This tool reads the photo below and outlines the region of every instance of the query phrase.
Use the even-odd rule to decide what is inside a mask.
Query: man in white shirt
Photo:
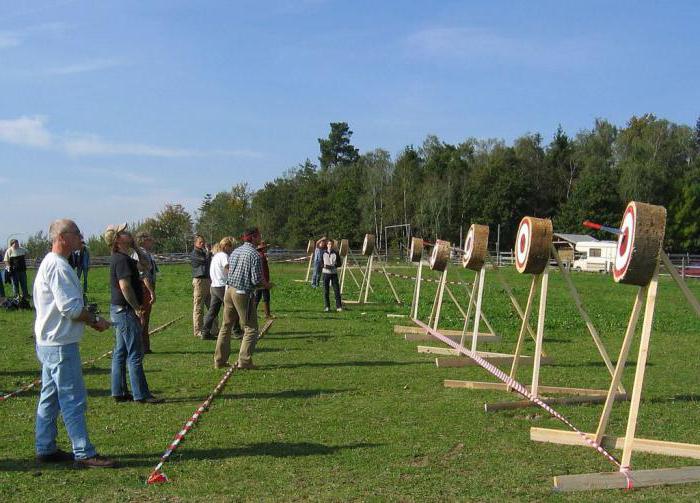
[[[224,237],[218,244],[219,251],[213,256],[210,266],[210,276],[211,282],[210,291],[211,299],[208,311],[204,320],[203,335],[203,339],[214,340],[218,338],[211,333],[217,319],[219,312],[224,301],[224,297],[228,272],[228,263],[229,257],[235,246],[235,239],[231,237]],[[240,323],[237,319],[234,323],[234,331],[237,335],[241,333]]]
[[[52,249],[43,260],[37,272],[33,290],[36,313],[35,330],[37,356],[42,365],[42,387],[37,409],[35,440],[37,460],[42,463],[73,461],[76,468],[110,468],[115,466],[115,461],[98,455],[88,437],[86,420],[87,394],[83,380],[79,347],[85,324],[100,332],[109,328],[110,323],[84,308],[83,294],[78,277],[67,261],[71,253],[80,248],[82,236],[74,221],[66,219],[53,221],[49,229],[49,238],[52,242]],[[56,443],[57,429],[56,424],[59,413],[63,416],[65,427],[72,444],[73,455],[58,449]]]

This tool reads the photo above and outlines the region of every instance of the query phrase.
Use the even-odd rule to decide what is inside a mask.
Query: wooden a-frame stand
[[[371,280],[375,254],[373,253],[369,255],[363,276],[363,280],[360,289],[358,300],[353,300],[343,301],[347,304],[369,304],[368,298],[370,290],[374,291],[371,286]],[[398,305],[403,304],[402,303],[390,278],[385,268],[384,264],[380,264],[381,270],[389,285],[395,300]]]
[[[534,306],[536,291],[540,289],[537,325],[535,337],[535,351],[532,362],[533,367],[530,386],[527,387],[534,396],[549,404],[604,403],[607,399],[609,390],[552,386],[539,386],[539,376],[541,364],[547,362],[543,358],[544,326],[546,311],[549,272],[546,266],[542,273],[533,275],[527,302],[514,354],[510,356],[511,369],[509,377],[516,378],[519,363],[523,361],[520,356],[522,350],[525,334]],[[572,298],[611,376],[614,377],[614,368],[603,343],[590,317],[584,307],[580,297],[567,270],[563,266],[555,247],[550,244],[550,253],[555,259]],[[443,384],[448,387],[510,391],[504,383],[446,380]],[[521,400],[485,404],[485,411],[530,407],[534,404],[529,400]],[[616,382],[613,398],[619,400],[627,400],[627,395],[620,382]],[[552,394],[571,395],[564,397],[552,398],[547,396]]]
[[[352,267],[348,265],[349,258],[351,258],[359,270],[364,280],[365,274],[357,261],[351,251],[349,251],[343,262],[343,265],[341,270],[340,287],[341,296],[344,291],[346,273],[350,273],[350,275],[358,289],[361,289],[361,285],[353,272]],[[370,285],[370,291],[374,291],[373,290]]]
[[[622,467],[629,467],[633,451],[700,459],[700,445],[639,438],[635,435],[648,354],[657,294],[659,268],[661,264],[657,264],[653,277],[647,286],[639,287],[631,313],[613,376],[596,432],[586,434],[605,448],[615,448],[623,450],[621,462]],[[616,391],[620,384],[641,312],[644,305],[644,315],[626,430],[624,438],[605,434],[614,403]],[[621,488],[627,487],[627,477],[621,472],[595,473],[558,476],[554,477],[554,488],[560,491],[571,491]],[[628,474],[632,480],[633,487],[700,482],[700,466],[689,467],[642,470],[634,470]],[[531,428],[531,440],[570,445],[587,445],[581,436],[573,432],[542,428]],[[660,260],[681,290],[696,314],[700,317],[700,304],[680,277],[666,254],[661,250]]]

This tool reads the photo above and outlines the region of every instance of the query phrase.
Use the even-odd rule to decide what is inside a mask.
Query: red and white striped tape
[[[18,395],[33,388],[41,383],[41,379],[40,378],[28,383],[26,383],[16,390],[10,393],[0,396],[0,403],[10,398]],[[154,335],[159,332],[163,331],[171,325],[183,318],[183,315],[182,315],[154,329],[150,333],[150,335]],[[111,350],[95,358],[83,362],[81,366],[87,366],[93,364],[99,360],[109,356],[114,352]]]
[[[413,276],[404,275],[393,273],[389,271],[385,271],[382,269],[373,269],[373,272],[386,272],[387,275],[403,279],[414,280],[414,282],[417,278]],[[456,285],[464,285],[468,287],[472,287],[472,284],[468,282],[456,281],[446,281],[447,284]],[[440,281],[439,279],[425,278],[421,278],[422,281],[429,282],[439,283]]]
[[[181,430],[177,433],[172,441],[147,479],[146,483],[150,485],[154,484],[167,482],[169,480],[162,470],[164,464],[178,447],[184,438],[197,422],[203,413],[207,411],[214,398],[219,394],[226,384],[226,383],[236,369],[236,365],[232,365],[226,372],[212,392],[207,398],[195,411],[191,418],[186,422]]]
[[[632,488],[632,481],[630,467],[623,467],[620,462],[601,445],[591,439],[584,433],[573,425],[569,420],[538,397],[531,394],[526,387],[486,360],[481,357],[475,352],[470,351],[460,344],[445,336],[438,331],[433,329],[419,320],[413,319],[414,322],[432,336],[466,356],[470,358],[490,373],[506,384],[508,388],[513,390],[534,403],[546,411],[552,416],[563,423],[583,438],[586,443],[600,453],[609,461],[620,470],[621,473],[626,477],[628,490]]]

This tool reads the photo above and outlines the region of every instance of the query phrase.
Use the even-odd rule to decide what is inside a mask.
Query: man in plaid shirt
[[[273,286],[264,279],[261,258],[255,247],[260,243],[261,237],[257,227],[246,230],[242,238],[243,244],[234,250],[229,257],[229,270],[227,280],[227,285],[224,297],[224,308],[223,323],[218,335],[214,359],[214,368],[223,368],[228,366],[228,358],[230,354],[230,337],[231,329],[235,320],[234,309],[237,314],[244,329],[244,333],[239,352],[237,367],[241,369],[254,369],[252,357],[258,337],[258,327],[255,291],[257,287],[269,289]]]

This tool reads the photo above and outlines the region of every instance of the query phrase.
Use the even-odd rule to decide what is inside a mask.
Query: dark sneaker
[[[89,458],[79,459],[75,459],[73,464],[75,468],[79,469],[88,468],[115,468],[117,464],[114,460],[98,455]]]
[[[237,362],[236,367],[237,369],[246,370],[256,370],[258,367],[251,362],[245,363]]]
[[[57,449],[54,453],[41,455],[37,455],[36,458],[37,462],[42,463],[58,463],[71,461],[75,460],[73,454]]]
[[[119,396],[113,396],[114,401],[117,402],[126,402],[134,400],[132,395],[127,393],[127,394]]]
[[[145,349],[144,352],[144,354],[153,354],[153,351],[150,349]]]
[[[134,401],[144,404],[159,404],[164,403],[165,400],[161,398],[157,398],[153,396],[145,398]]]

